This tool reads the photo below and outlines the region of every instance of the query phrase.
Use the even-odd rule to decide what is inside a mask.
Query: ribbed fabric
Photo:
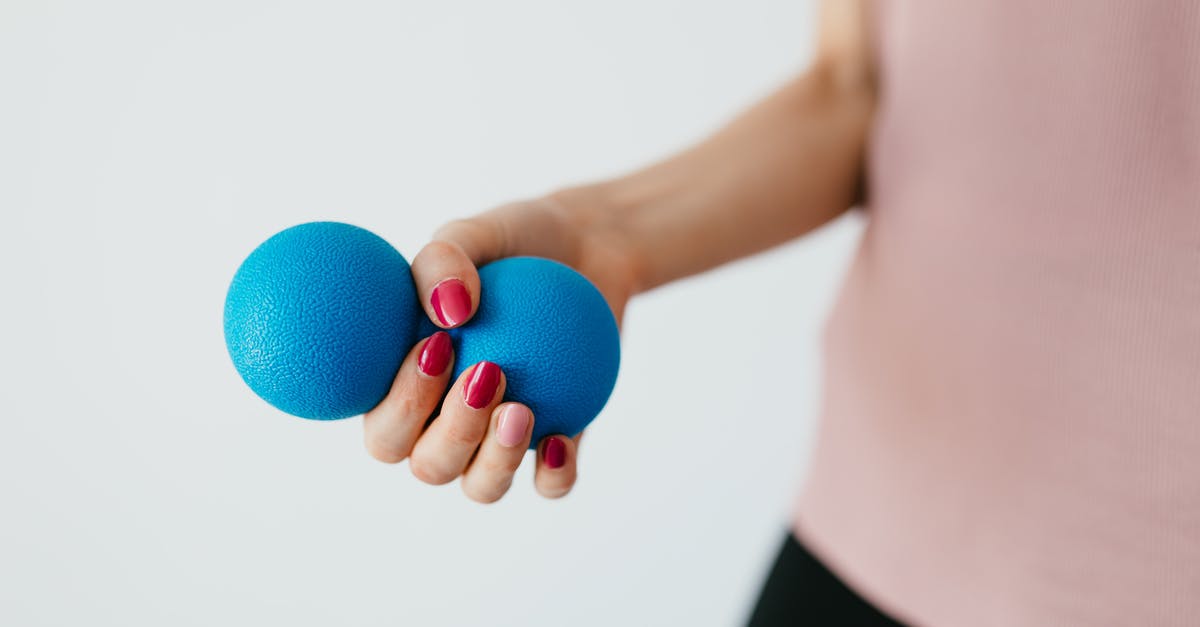
[[[1008,0],[1002,2],[885,0],[875,7],[882,94],[870,150],[868,226],[826,331],[823,416],[795,525],[796,534],[861,594],[901,620],[932,626],[1095,625],[1200,625],[1200,1]]]

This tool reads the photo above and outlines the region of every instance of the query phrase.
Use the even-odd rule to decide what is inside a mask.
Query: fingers
[[[507,382],[502,371],[494,362],[480,362],[463,373],[446,396],[439,416],[426,426],[429,416],[435,410],[448,381],[454,356],[450,339],[446,332],[438,332],[414,347],[404,361],[386,398],[364,416],[364,438],[369,453],[378,460],[393,464],[409,457],[411,473],[423,482],[441,486],[462,475],[462,489],[469,498],[482,503],[492,503],[506,494],[528,447],[535,419],[528,407],[519,403],[500,403]],[[543,439],[538,448],[535,487],[544,498],[559,498],[568,493],[575,483],[579,436],[573,439],[558,434]]]
[[[488,433],[475,458],[465,472],[461,485],[464,492],[470,499],[483,503],[491,503],[500,499],[511,486],[514,474],[523,459],[531,438],[534,417],[527,406],[517,403],[504,403],[493,411]]]
[[[502,397],[505,385],[505,378],[498,365],[483,360],[462,374],[443,402],[441,413],[415,443],[410,458],[410,471],[421,481],[435,485],[448,483],[463,473],[487,432],[492,412]]]
[[[402,364],[388,394],[380,404],[366,414],[363,421],[365,445],[369,453],[378,460],[388,463],[399,462],[409,455],[428,418],[436,408],[448,381],[454,356],[451,340],[446,332],[438,332],[413,347]]]
[[[538,462],[535,474],[535,488],[544,497],[553,499],[563,497],[571,490],[576,480],[576,466],[578,447],[582,434],[572,439],[562,435],[555,435],[544,438],[538,446]]]

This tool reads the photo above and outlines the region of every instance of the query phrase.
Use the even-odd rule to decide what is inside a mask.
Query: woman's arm
[[[874,94],[863,7],[866,0],[828,0],[823,4],[818,52],[809,70],[701,144],[669,160],[617,180],[572,188],[540,199],[510,204],[443,227],[411,263],[415,283],[429,318],[442,329],[459,326],[476,314],[481,286],[475,267],[505,256],[532,255],[556,259],[577,269],[600,289],[619,320],[631,295],[802,235],[849,208],[857,199]],[[421,481],[438,485],[459,478],[466,496],[481,503],[498,500],[508,489],[523,458],[536,416],[520,403],[503,403],[504,373],[492,371],[487,386],[476,385],[470,369],[456,382],[448,381],[453,348],[443,332],[419,342],[404,361],[387,398],[364,416],[366,448],[376,459],[393,463],[410,457],[410,470]],[[567,493],[575,483],[578,436],[553,435],[537,445],[535,485],[540,494],[554,499]]]
[[[634,263],[635,293],[774,246],[808,232],[845,211],[857,201],[863,172],[866,140],[876,98],[863,0],[827,0],[823,5],[817,57],[810,69],[746,112],[706,141],[668,160],[620,179],[563,191],[552,196],[565,206],[579,207],[579,219],[623,233]]]

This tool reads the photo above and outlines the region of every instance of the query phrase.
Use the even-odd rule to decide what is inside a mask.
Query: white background
[[[411,258],[441,221],[566,184],[615,175],[688,145],[801,69],[811,52],[815,13],[812,2],[651,0],[590,2],[41,2],[5,0],[0,4],[0,451],[0,625],[727,625],[742,622],[784,531],[811,440],[817,403],[819,330],[859,228],[849,218],[788,247],[646,295],[633,302],[625,321],[623,367],[615,395],[585,440],[577,489],[562,502],[541,501],[525,468],[510,495],[494,507],[469,503],[455,486],[427,487],[400,466],[379,465],[362,452],[359,419],[317,424],[282,415],[252,395],[229,364],[220,330],[224,291],[239,262],[258,242],[281,228],[312,219],[338,219],[376,230]]]

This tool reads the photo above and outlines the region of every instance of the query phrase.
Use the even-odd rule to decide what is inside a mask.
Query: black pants
[[[770,627],[787,626],[904,627],[901,623],[885,615],[845,585],[789,533],[762,590],[749,622],[749,627]]]

